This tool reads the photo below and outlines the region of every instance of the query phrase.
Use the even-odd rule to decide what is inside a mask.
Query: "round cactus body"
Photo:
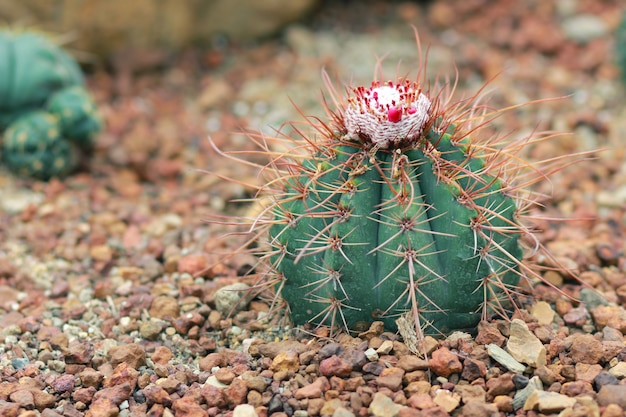
[[[480,138],[473,124],[475,109],[462,104],[450,110],[442,107],[439,96],[432,97],[415,83],[401,79],[396,83],[375,82],[369,87],[354,88],[345,102],[334,99],[340,108],[330,112],[333,125],[319,125],[322,138],[310,139],[304,157],[278,157],[276,165],[288,167],[270,185],[274,192],[273,204],[266,210],[270,249],[266,255],[271,267],[265,279],[288,304],[291,318],[295,324],[313,323],[353,328],[362,322],[383,321],[388,329],[397,329],[396,320],[401,317],[412,321],[422,334],[440,335],[456,330],[473,330],[480,320],[494,314],[506,315],[516,293],[520,279],[527,271],[522,262],[521,236],[528,231],[521,223],[518,210],[519,187],[509,184],[505,177],[506,167],[512,168],[516,157]]]
[[[5,129],[11,122],[27,112],[39,109],[43,107],[51,94],[66,87],[76,85],[82,85],[84,81],[80,68],[74,59],[44,36],[35,33],[25,32],[0,31],[0,130]]]
[[[394,328],[397,317],[415,307],[425,333],[436,334],[475,327],[490,304],[497,305],[507,293],[506,288],[514,287],[519,281],[518,263],[523,255],[518,242],[519,234],[510,231],[516,227],[516,204],[503,190],[498,180],[480,173],[484,166],[479,156],[468,158],[466,140],[453,145],[454,129],[451,125],[451,133],[437,134],[432,130],[413,148],[385,150],[364,149],[362,145],[347,143],[338,136],[324,145],[317,156],[304,162],[305,171],[288,181],[283,199],[274,208],[275,218],[284,220],[270,227],[270,238],[274,251],[273,266],[283,277],[281,295],[289,304],[292,318],[296,324],[315,322],[353,327],[356,323],[383,320],[389,328]]]
[[[63,136],[72,141],[82,148],[89,148],[92,146],[94,137],[101,129],[101,121],[97,114],[95,105],[85,90],[85,89],[79,86],[75,86],[61,90],[50,97],[47,106],[48,111],[53,115],[57,116]]]
[[[59,121],[57,117],[42,111],[36,111],[28,114],[15,121],[5,133],[2,144],[3,158],[9,168],[20,175],[27,176],[42,180],[47,180],[53,177],[61,177],[66,175],[75,168],[77,161],[76,152],[74,146],[61,136]]]

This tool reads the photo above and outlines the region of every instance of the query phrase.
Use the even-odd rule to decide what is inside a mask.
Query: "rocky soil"
[[[151,67],[139,53],[118,71],[94,68],[87,80],[107,124],[92,158],[74,177],[42,183],[0,172],[0,415],[8,417],[193,416],[378,416],[623,416],[626,409],[626,161],[624,142],[626,135],[626,90],[613,63],[614,33],[624,8],[620,0],[453,0],[422,3],[377,1],[329,3],[306,22],[288,27],[278,38],[243,44],[217,43],[208,48],[188,49]],[[344,83],[369,84],[379,57],[388,77],[416,69],[418,54],[411,23],[418,28],[423,46],[429,46],[428,70],[432,77],[459,77],[458,95],[471,95],[489,79],[490,104],[498,108],[555,97],[508,112],[493,123],[496,130],[520,138],[536,129],[570,132],[528,149],[530,160],[581,152],[589,153],[535,189],[553,196],[535,210],[539,240],[585,284],[550,268],[529,292],[533,295],[511,319],[482,323],[475,334],[455,333],[442,341],[427,337],[420,346],[428,358],[414,356],[399,335],[384,331],[378,322],[359,334],[328,337],[328,329],[293,329],[277,316],[268,317],[269,304],[258,298],[242,304],[236,285],[252,283],[241,274],[255,260],[243,255],[231,256],[240,238],[223,236],[232,229],[206,219],[250,210],[250,204],[236,200],[250,198],[259,179],[253,168],[233,164],[212,150],[207,135],[223,150],[252,150],[246,130],[293,132],[284,122],[302,120],[300,113],[323,117],[321,68]],[[220,175],[239,179],[240,185],[221,181]],[[229,315],[235,302],[244,309]]]

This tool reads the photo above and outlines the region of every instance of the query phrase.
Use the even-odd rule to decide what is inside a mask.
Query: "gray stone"
[[[561,25],[564,35],[569,39],[581,43],[586,43],[594,39],[607,35],[609,30],[607,24],[598,16],[590,14],[578,14],[565,19]]]
[[[247,303],[243,300],[245,293],[249,290],[249,286],[244,283],[236,283],[222,287],[216,291],[214,300],[216,308],[218,311],[225,315],[231,315],[246,307]]]
[[[586,307],[590,311],[601,305],[609,305],[609,302],[601,295],[597,292],[589,288],[584,288],[580,290],[579,298],[581,302],[585,303]]]
[[[540,378],[537,376],[535,376],[529,380],[525,388],[516,392],[513,401],[513,408],[516,410],[523,408],[531,394],[536,391],[543,391],[543,385]]]
[[[522,374],[527,367],[516,360],[507,352],[498,346],[494,344],[486,344],[487,352],[490,357],[510,371],[518,374]]]

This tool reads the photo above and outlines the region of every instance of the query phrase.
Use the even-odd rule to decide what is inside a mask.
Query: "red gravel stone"
[[[144,348],[137,344],[132,343],[130,344],[122,344],[111,348],[108,352],[108,359],[112,367],[115,367],[122,363],[126,364],[132,368],[137,369],[146,364],[146,354]]]
[[[405,373],[403,369],[396,367],[392,367],[383,369],[379,376],[376,379],[376,384],[380,387],[385,387],[393,391],[399,391],[402,387],[403,378]]]
[[[81,402],[84,404],[90,404],[94,396],[97,391],[95,387],[86,387],[84,388],[79,388],[72,393],[72,399],[77,402]]]
[[[248,391],[248,388],[245,382],[242,379],[238,378],[232,382],[228,388],[224,389],[224,398],[227,403],[233,406],[240,404],[245,403]]]
[[[442,347],[433,352],[429,362],[430,369],[439,376],[448,377],[452,374],[461,372],[463,368],[462,364],[456,354],[452,353],[449,349]]]
[[[330,389],[330,383],[326,377],[319,377],[313,382],[295,391],[294,397],[299,400],[306,398],[321,398],[323,393]]]
[[[321,374],[327,377],[334,376],[345,377],[349,376],[352,371],[352,366],[346,361],[337,355],[333,355],[325,359],[320,362],[319,370]]]
[[[161,387],[157,385],[151,384],[144,388],[142,391],[149,405],[151,405],[155,403],[164,405],[168,407],[172,405],[172,401],[168,392]]]
[[[74,388],[75,380],[75,376],[71,374],[65,374],[67,375],[62,375],[55,379],[52,385],[53,389],[56,394],[60,394],[66,392],[72,392]]]
[[[187,273],[193,276],[197,276],[203,273],[207,272],[208,265],[206,255],[202,254],[190,254],[180,258],[178,264],[178,273]]]
[[[88,411],[86,412],[85,417],[116,417],[119,415],[119,411],[118,404],[114,401],[109,398],[105,397],[101,397],[93,402],[89,407]]]
[[[573,362],[576,363],[595,364],[599,362],[603,355],[603,350],[602,343],[591,335],[589,334],[576,334],[571,337],[571,346],[569,350],[570,356]]]
[[[491,379],[486,382],[487,392],[488,396],[491,398],[501,395],[506,395],[515,390],[515,385],[513,381],[513,373],[507,373],[495,378]]]
[[[177,417],[209,417],[207,411],[198,404],[191,398],[183,397],[175,400],[172,407]]]
[[[226,401],[223,394],[223,390],[213,385],[209,384],[204,384],[201,389],[200,392],[206,403],[209,408],[215,407],[218,408],[222,408],[226,403]]]

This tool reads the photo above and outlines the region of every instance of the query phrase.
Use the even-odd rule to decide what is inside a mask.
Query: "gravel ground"
[[[107,123],[92,160],[77,174],[62,181],[35,182],[0,173],[0,415],[5,416],[298,416],[503,416],[507,415],[622,416],[626,407],[626,255],[626,168],[623,141],[626,130],[626,101],[613,60],[613,35],[623,7],[619,0],[497,0],[451,0],[426,3],[367,1],[326,7],[308,23],[288,28],[281,37],[249,45],[216,44],[207,50],[187,50],[147,70],[139,53],[127,71],[112,73],[94,70],[87,80]],[[534,299],[509,321],[482,322],[476,334],[455,333],[444,340],[424,339],[428,360],[413,355],[398,335],[386,332],[375,322],[366,333],[326,338],[324,329],[312,333],[286,327],[279,317],[267,317],[268,304],[254,299],[235,315],[227,314],[238,293],[219,289],[248,280],[239,276],[253,260],[245,256],[224,257],[237,246],[237,238],[220,239],[228,229],[205,220],[220,213],[244,213],[249,205],[230,201],[252,196],[253,188],[226,183],[206,170],[251,183],[258,181],[255,170],[227,162],[210,148],[206,135],[227,151],[252,149],[242,129],[261,130],[269,135],[287,121],[301,119],[291,100],[306,114],[321,115],[321,68],[342,81],[369,85],[378,58],[384,56],[383,71],[391,76],[415,69],[418,54],[410,23],[418,27],[423,45],[429,45],[429,74],[460,77],[459,94],[472,94],[490,78],[491,103],[498,108],[551,97],[564,97],[523,107],[496,120],[495,129],[524,135],[537,128],[571,133],[529,149],[529,159],[604,149],[555,175],[536,190],[554,195],[536,210],[538,216],[567,218],[565,222],[538,221],[540,239],[564,265],[578,272],[586,287],[564,274],[549,270],[543,277],[562,290],[562,294],[540,282],[531,289]]]

